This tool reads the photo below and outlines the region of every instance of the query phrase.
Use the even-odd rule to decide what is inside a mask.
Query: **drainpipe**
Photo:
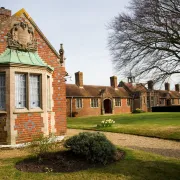
[[[71,100],[70,103],[70,112],[72,118],[72,107],[73,95],[70,100]]]

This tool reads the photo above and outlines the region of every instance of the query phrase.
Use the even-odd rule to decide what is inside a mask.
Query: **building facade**
[[[23,8],[12,16],[10,10],[4,8],[0,8],[0,144],[14,145],[31,141],[33,138],[42,134],[46,136],[52,133],[58,136],[64,135],[66,131],[66,90],[64,77],[66,75],[64,63],[64,51],[62,45],[58,54],[53,47],[26,11]]]
[[[165,86],[165,90],[155,90],[154,87],[154,82],[150,80],[146,84],[140,83],[133,83],[135,82],[131,79],[133,78],[128,78],[128,82],[126,83],[121,81],[118,86],[120,87],[124,87],[128,92],[132,98],[132,110],[134,110],[138,108],[143,110],[146,112],[150,112],[152,111],[152,107],[159,106],[167,106],[180,105],[180,85],[178,84],[175,85],[175,90],[170,90],[170,84],[166,82],[164,85]],[[147,88],[146,86],[147,84]]]
[[[81,72],[76,72],[75,75],[75,84],[66,84],[66,90],[67,116],[92,116],[108,114],[113,114],[130,113],[131,111],[131,98],[127,91],[122,87],[118,87],[117,84],[117,77],[115,76],[110,77],[110,86],[85,85],[83,83],[83,73]]]

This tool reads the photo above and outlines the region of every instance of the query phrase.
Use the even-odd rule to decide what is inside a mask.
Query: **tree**
[[[151,73],[153,79],[156,81],[164,80],[172,75],[180,72],[180,0],[132,0],[128,8],[128,13],[122,13],[115,17],[108,27],[110,31],[108,41],[109,48],[113,58],[112,60],[116,70],[121,72],[126,73],[128,67],[128,72],[132,72],[136,77],[143,77],[147,76]]]

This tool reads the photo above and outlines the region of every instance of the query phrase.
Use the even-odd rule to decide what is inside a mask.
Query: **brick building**
[[[137,108],[141,109],[147,112],[149,112],[153,109],[150,109],[155,106],[167,106],[180,105],[180,85],[178,84],[175,85],[175,90],[170,90],[170,85],[169,83],[165,83],[165,90],[155,90],[153,86],[154,85],[153,81],[149,81],[145,84],[141,83],[134,83],[134,79],[131,77],[129,77],[127,83],[121,81],[118,86],[121,87],[123,87],[129,93],[132,98],[132,110],[134,110]],[[146,86],[147,83],[147,88]]]
[[[64,135],[66,131],[66,97],[65,90],[66,92],[64,76],[66,75],[64,64],[64,51],[62,45],[58,54],[50,43],[26,11],[23,9],[11,16],[11,11],[2,7],[0,10],[0,144],[4,144],[13,145],[31,141],[33,137],[40,134],[48,135],[52,132],[58,136]]]
[[[130,113],[131,111],[131,98],[128,92],[122,87],[118,87],[117,84],[117,77],[115,76],[110,77],[110,86],[85,85],[83,83],[83,73],[81,72],[76,72],[75,75],[75,84],[66,84],[66,90],[67,116],[83,116],[92,115],[90,116],[96,115],[111,114]]]

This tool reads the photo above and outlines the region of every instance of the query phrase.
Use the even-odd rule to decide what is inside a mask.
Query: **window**
[[[51,77],[47,76],[47,108],[50,109],[51,109],[51,100],[50,87],[50,78]]]
[[[82,99],[80,98],[76,98],[76,108],[82,108]]]
[[[30,75],[30,106],[31,108],[35,108],[40,107],[40,76],[38,75]]]
[[[130,106],[130,99],[127,99],[127,106]]]
[[[149,109],[150,105],[150,97],[148,95],[147,100],[147,106]]]
[[[164,105],[164,99],[160,99],[159,101],[160,105]]]
[[[151,107],[154,106],[154,97],[151,96]]]
[[[115,106],[121,106],[121,99],[119,98],[115,98]]]
[[[174,99],[171,99],[171,104],[175,104]]]
[[[180,104],[180,99],[178,99],[178,104]]]
[[[98,107],[98,98],[91,98],[91,107]]]
[[[5,100],[5,91],[6,93],[5,84],[5,73],[0,73],[0,110],[5,110],[5,103],[6,105]]]
[[[15,104],[16,108],[25,108],[26,106],[26,74],[15,74]]]

